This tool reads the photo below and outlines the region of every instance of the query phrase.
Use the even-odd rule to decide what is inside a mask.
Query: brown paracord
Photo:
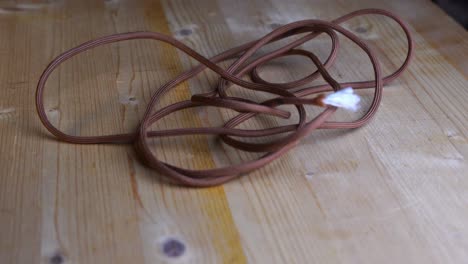
[[[376,9],[365,9],[350,13],[330,22],[312,19],[295,22],[280,27],[260,39],[236,47],[208,59],[171,37],[163,34],[152,32],[134,32],[118,34],[102,37],[82,44],[65,52],[53,60],[44,71],[38,83],[36,95],[36,105],[38,114],[44,126],[60,140],[72,143],[85,144],[108,143],[134,143],[137,153],[146,164],[179,184],[198,187],[218,185],[265,165],[284,154],[315,129],[357,128],[367,123],[376,112],[381,100],[383,85],[395,79],[407,68],[412,56],[413,45],[409,29],[402,20],[388,11]],[[152,96],[136,133],[99,136],[75,136],[65,134],[52,125],[46,115],[43,100],[44,86],[50,74],[64,61],[82,52],[102,45],[132,39],[152,39],[165,42],[179,49],[201,64],[181,74],[158,89]],[[221,168],[202,170],[192,170],[180,168],[160,161],[150,149],[147,143],[148,137],[161,137],[185,135],[204,134],[218,135],[223,142],[237,149],[253,152],[267,152],[256,160]],[[371,14],[389,17],[398,23],[406,35],[408,46],[406,59],[399,69],[387,76],[382,77],[378,58],[368,44],[338,24],[357,16]],[[304,98],[309,95],[331,91],[336,91],[348,86],[358,89],[375,87],[373,100],[368,110],[360,119],[350,122],[333,122],[327,121],[338,108],[331,106],[325,106],[325,110],[307,123],[304,104],[321,105],[320,100],[323,95],[312,98]],[[359,46],[368,55],[373,67],[375,80],[343,83],[338,83],[326,71],[335,60],[339,46],[339,41],[337,32],[345,36]],[[149,126],[173,112],[188,108],[202,106],[214,106],[232,109],[241,113],[219,127],[184,128],[154,131],[148,131]],[[272,59],[292,55],[304,56],[312,60],[318,70],[300,80],[284,83],[273,83],[265,81],[258,75],[257,68]],[[209,93],[193,95],[191,100],[178,102],[153,112],[156,103],[167,91],[201,72],[207,67],[221,76],[215,90]],[[290,113],[275,107],[283,104],[290,104],[296,106],[300,121],[296,124],[256,130],[240,129],[235,127],[260,113],[285,118],[289,117]],[[331,38],[332,48],[328,59],[323,63],[312,53],[297,47],[323,33]],[[279,97],[259,103],[246,99],[228,96],[226,91],[233,83],[247,89],[271,93]],[[308,33],[293,42],[253,60],[252,55],[264,45],[302,33]],[[266,143],[249,143],[238,140],[231,137],[264,137],[288,132],[290,133],[279,140]],[[328,84],[300,88],[321,75]],[[216,63],[237,58],[226,71]],[[246,73],[250,75],[252,83],[241,79]]]

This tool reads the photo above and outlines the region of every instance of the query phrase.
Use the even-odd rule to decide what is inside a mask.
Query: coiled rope
[[[364,125],[373,117],[377,110],[382,97],[382,89],[384,85],[398,77],[407,67],[413,54],[413,45],[409,29],[399,17],[385,10],[373,9],[363,9],[345,15],[330,22],[313,19],[294,22],[280,27],[261,38],[228,50],[208,59],[172,37],[154,32],[132,32],[105,36],[86,42],[59,55],[46,67],[39,80],[36,93],[36,105],[39,118],[48,131],[62,141],[80,144],[121,143],[133,143],[138,154],[145,164],[179,184],[199,187],[219,185],[241,175],[261,167],[278,158],[296,145],[298,141],[316,129],[356,128]],[[138,128],[134,133],[97,136],[77,136],[65,134],[51,124],[45,112],[43,96],[46,82],[51,73],[64,61],[87,50],[106,44],[133,39],[151,39],[168,43],[199,62],[199,65],[181,74],[161,87],[153,94]],[[203,134],[218,135],[223,142],[235,148],[245,151],[267,153],[255,160],[220,168],[201,170],[191,170],[177,167],[163,162],[151,151],[147,142],[149,137],[166,137],[195,134]],[[363,15],[381,15],[393,19],[403,29],[408,45],[406,58],[401,66],[389,76],[382,76],[378,58],[368,44],[350,31],[339,25],[347,20]],[[356,44],[367,54],[373,67],[374,80],[354,82],[339,83],[332,78],[327,70],[335,61],[339,45],[338,32]],[[150,126],[162,118],[176,111],[188,108],[210,106],[228,108],[240,113],[220,127],[183,128],[153,131],[149,130]],[[355,89],[374,88],[374,97],[367,111],[358,120],[350,122],[335,122],[327,121],[338,108],[325,104],[321,92],[338,91],[346,87],[351,87]],[[259,76],[257,68],[273,59],[292,55],[307,56],[316,66],[318,70],[299,80],[285,83],[274,83],[268,82]],[[216,88],[210,93],[192,95],[191,100],[178,102],[160,109],[155,109],[155,105],[166,92],[201,72],[207,67],[221,76]],[[264,114],[288,119],[291,113],[275,107],[286,104],[294,105],[299,115],[298,124],[279,126],[260,130],[240,129],[235,127],[258,114]],[[327,59],[323,64],[312,52],[297,48],[321,34],[329,35],[333,47]],[[247,89],[273,94],[278,97],[259,103],[246,99],[228,96],[227,90],[233,83]],[[253,60],[254,53],[267,44],[302,33],[306,34],[286,45]],[[290,133],[280,139],[266,143],[250,143],[238,140],[232,137],[262,137]],[[307,116],[304,106],[308,104],[324,106],[324,110],[309,122]],[[320,76],[323,77],[327,84],[301,88]],[[216,64],[229,59],[237,59],[225,70]],[[251,76],[251,82],[242,79],[247,73]],[[312,98],[307,97],[315,94],[320,94]]]

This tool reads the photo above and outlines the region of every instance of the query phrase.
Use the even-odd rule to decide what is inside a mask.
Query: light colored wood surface
[[[0,182],[0,263],[412,263],[466,263],[468,256],[468,101],[467,75],[468,33],[428,1],[293,1],[273,0],[239,1],[217,0],[191,1],[57,1],[0,1]],[[118,32],[149,30],[171,34],[204,55],[209,56],[258,37],[280,24],[308,18],[332,19],[354,10],[368,7],[380,7],[398,12],[408,21],[415,37],[416,55],[409,71],[386,88],[380,112],[368,126],[352,131],[318,131],[301,142],[300,146],[270,165],[223,186],[205,189],[190,189],[164,184],[157,173],[141,165],[131,146],[99,145],[75,145],[58,142],[47,134],[36,115],[34,103],[35,86],[41,72],[52,58],[67,49],[95,37]],[[132,130],[141,116],[151,93],[166,81],[193,65],[193,61],[168,46],[149,41],[130,41],[99,48],[72,59],[55,72],[48,83],[46,107],[51,118],[62,130],[79,135],[105,134]],[[191,168],[213,167],[252,157],[221,146],[213,138],[193,137],[153,141],[154,148],[165,160]],[[406,44],[395,24],[374,16],[354,20],[344,25],[359,34],[379,50],[385,72],[389,72],[403,60]],[[340,80],[357,80],[371,77],[368,62],[356,48],[345,41],[332,74]],[[210,109],[179,113],[158,124],[160,128],[202,125],[218,125],[233,112]],[[311,71],[308,61],[292,57],[278,60],[264,67],[263,76],[272,80],[292,80]],[[165,96],[163,104],[189,98],[191,93],[208,90],[216,81],[216,76],[208,71]],[[185,254],[176,258],[168,257],[161,249],[170,238],[185,244]],[[306,45],[323,59],[327,55],[329,42],[325,37]],[[260,119],[247,125],[253,126],[276,124],[274,119]],[[362,92],[366,104],[370,99],[370,92]],[[341,112],[337,118],[353,118]]]

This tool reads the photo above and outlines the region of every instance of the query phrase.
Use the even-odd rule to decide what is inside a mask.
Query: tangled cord
[[[171,37],[163,34],[152,32],[131,32],[102,37],[89,41],[67,51],[55,58],[45,69],[38,82],[36,94],[36,107],[40,119],[47,130],[59,139],[66,142],[82,144],[115,143],[133,143],[138,154],[146,164],[179,184],[201,187],[222,184],[240,175],[261,167],[278,158],[296,145],[299,140],[309,134],[315,129],[357,128],[367,123],[377,111],[382,95],[383,85],[395,79],[407,68],[412,56],[413,46],[409,29],[402,20],[388,11],[376,9],[363,9],[348,14],[329,22],[315,19],[298,21],[280,27],[260,39],[236,47],[208,59]],[[181,74],[161,87],[153,94],[136,133],[98,136],[81,136],[67,135],[52,125],[45,112],[43,100],[44,87],[49,76],[61,63],[80,53],[98,46],[131,39],[154,39],[170,44],[199,62],[199,65]],[[252,152],[267,152],[256,160],[226,167],[203,170],[191,170],[177,167],[161,161],[150,149],[147,142],[149,137],[161,137],[187,135],[204,134],[218,135],[223,142],[237,149]],[[358,16],[370,14],[389,17],[399,24],[406,35],[408,46],[406,58],[403,64],[392,74],[382,77],[380,65],[377,57],[367,43],[338,24]],[[370,81],[339,83],[328,74],[327,69],[334,63],[339,46],[338,32],[359,46],[368,56],[373,67],[375,79]],[[153,131],[148,130],[151,125],[167,115],[180,110],[199,106],[212,106],[228,108],[240,113],[220,127],[183,128]],[[324,103],[322,94],[312,98],[305,98],[310,95],[330,91],[338,91],[345,87],[352,87],[358,89],[374,87],[374,96],[370,107],[362,117],[353,122],[335,122],[327,121],[338,108]],[[316,66],[318,70],[300,80],[284,83],[274,83],[268,82],[259,76],[257,68],[273,59],[292,55],[307,56]],[[155,105],[166,92],[201,72],[208,68],[221,75],[217,87],[210,93],[192,95],[191,100],[178,102],[153,112]],[[300,118],[297,124],[254,130],[235,128],[240,124],[259,114],[288,118],[290,113],[275,107],[287,104],[294,105]],[[331,37],[332,47],[330,54],[323,64],[312,52],[296,48],[323,33]],[[276,95],[276,98],[259,103],[247,99],[229,96],[226,91],[233,84],[255,91],[261,91]],[[251,59],[254,53],[267,44],[302,33],[305,35],[280,48],[255,59]],[[281,134],[291,132],[279,140],[263,143],[250,143],[238,140],[232,137],[261,137]],[[306,121],[305,104],[325,106],[324,110],[310,121]],[[321,75],[328,84],[299,88],[313,81]],[[216,64],[229,59],[237,59],[225,70]],[[246,74],[250,75],[251,83],[242,79]]]

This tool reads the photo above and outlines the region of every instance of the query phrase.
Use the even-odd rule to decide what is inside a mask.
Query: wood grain
[[[0,4],[0,79],[0,263],[464,263],[468,257],[468,107],[467,70],[468,38],[465,30],[428,1],[334,1],[278,0],[230,1],[224,0],[58,1],[1,1]],[[42,128],[34,107],[35,86],[41,72],[52,58],[67,49],[93,38],[118,32],[148,30],[171,34],[207,57],[256,38],[285,23],[308,18],[332,19],[351,11],[369,7],[384,8],[401,14],[409,23],[415,38],[416,56],[408,71],[385,89],[383,102],[378,114],[368,126],[352,131],[317,131],[302,141],[300,145],[276,162],[221,187],[202,189],[190,189],[169,185],[158,173],[141,165],[131,146],[99,145],[75,145],[57,142]],[[76,135],[107,134],[134,130],[152,93],[159,87],[195,62],[169,46],[151,41],[137,40],[101,47],[73,58],[54,72],[47,84],[46,108],[51,119],[60,129]],[[152,140],[153,151],[166,161],[193,169],[226,165],[255,157],[222,145],[214,138],[198,136]],[[365,39],[378,51],[385,72],[390,72],[403,61],[406,44],[395,24],[385,19],[371,16],[353,20],[343,25]],[[368,62],[361,51],[345,40],[332,74],[339,80],[362,80],[373,77]],[[218,125],[235,113],[228,110],[196,109],[176,113],[163,119],[156,127],[161,128]],[[262,68],[261,75],[270,80],[281,81],[297,79],[311,71],[308,61],[295,57],[275,60]],[[194,93],[209,90],[218,80],[214,73],[207,71],[171,91],[160,104],[164,105],[189,98]],[[330,42],[321,37],[305,45],[321,58],[326,58]],[[245,126],[264,127],[297,119],[284,121],[265,117],[250,121]],[[259,99],[264,95],[233,88],[232,92]],[[349,119],[358,116],[340,111],[335,119]],[[370,103],[371,93],[363,91],[364,104]]]

